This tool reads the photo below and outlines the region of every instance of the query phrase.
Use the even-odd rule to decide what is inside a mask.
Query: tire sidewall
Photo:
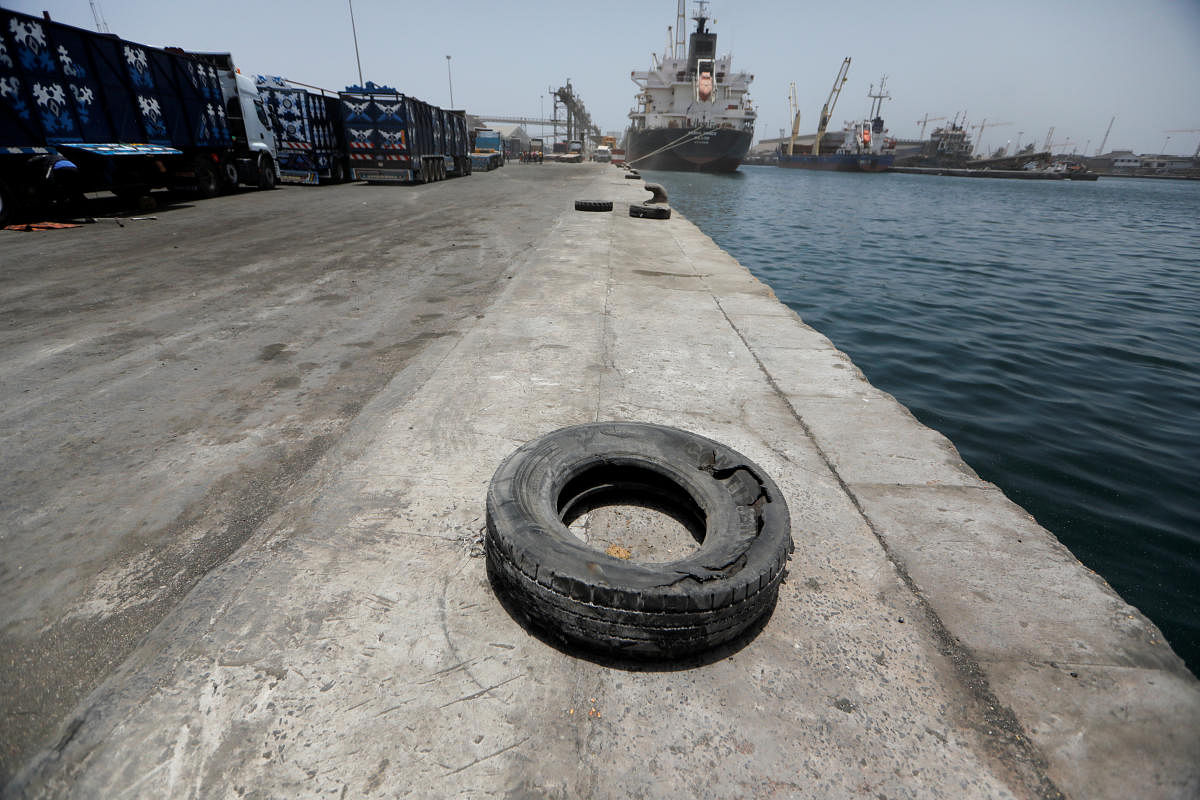
[[[548,553],[554,572],[568,582],[594,580],[598,570],[622,589],[674,595],[675,591],[662,585],[688,575],[705,575],[706,591],[719,592],[725,583],[734,597],[759,588],[760,576],[771,570],[783,551],[791,551],[790,518],[781,492],[763,470],[738,452],[704,437],[677,429],[633,423],[597,423],[559,430],[517,449],[498,469],[488,493],[488,536],[518,564],[527,553]],[[667,476],[688,493],[706,514],[706,536],[699,549],[676,561],[654,564],[625,561],[590,548],[571,533],[558,517],[556,503],[565,483],[594,464],[606,461],[635,464]],[[744,465],[760,480],[771,501],[763,505],[763,531],[750,535],[728,490],[716,485],[715,478],[694,466],[710,459],[717,464]],[[741,569],[726,577],[709,568],[711,564],[728,565],[744,558]]]
[[[277,180],[274,169],[274,161],[270,155],[266,153],[261,153],[258,158],[258,187],[263,190],[272,190],[276,188]]]

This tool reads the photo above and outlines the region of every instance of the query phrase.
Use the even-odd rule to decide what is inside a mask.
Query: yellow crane
[[[847,79],[848,70],[851,63],[851,57],[845,57],[828,98],[822,109],[818,127],[812,150],[813,155],[819,155],[821,141],[843,86]]]
[[[793,119],[791,135],[787,151],[787,153],[790,157],[794,152],[795,142],[798,135],[801,116],[798,103],[795,82],[790,82],[789,110]]]

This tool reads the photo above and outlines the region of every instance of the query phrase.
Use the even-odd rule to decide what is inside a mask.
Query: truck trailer
[[[256,87],[266,107],[276,138],[280,176],[282,182],[310,185],[345,182],[350,174],[349,158],[342,115],[342,103],[337,94],[291,82],[279,76],[257,75]]]
[[[352,177],[370,183],[424,183],[449,177],[469,175],[471,171],[465,113],[460,111],[448,111],[403,94],[391,87],[378,85],[368,81],[365,86],[351,86],[339,93]]]
[[[504,166],[504,153],[501,135],[498,131],[488,128],[476,128],[472,133],[472,140],[471,159],[474,169],[488,171]]]
[[[241,183],[272,189],[278,178],[274,138],[265,109],[252,81],[235,70],[230,54],[198,54],[150,47],[103,34],[0,8],[0,218],[7,219],[19,206],[33,207],[69,195],[108,190],[130,199],[158,187],[190,188],[207,197]]]

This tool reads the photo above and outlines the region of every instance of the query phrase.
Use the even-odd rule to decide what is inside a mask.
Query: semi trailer
[[[131,198],[161,187],[188,188],[208,197],[241,184],[273,189],[278,177],[274,135],[265,109],[252,80],[238,72],[230,55],[189,53],[173,48],[155,48],[103,34],[0,8],[0,220],[6,220],[19,209],[81,197],[84,192],[107,191]]]
[[[471,171],[465,113],[460,111],[448,111],[403,94],[393,88],[368,81],[365,86],[351,86],[339,93],[352,177],[370,183],[424,183],[449,177],[469,175]]]

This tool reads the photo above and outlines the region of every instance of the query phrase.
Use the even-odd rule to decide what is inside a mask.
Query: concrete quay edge
[[[688,791],[699,797],[1195,797],[1200,788],[1200,686],[1150,623],[1021,509],[964,464],[952,444],[867,381],[849,359],[690,222],[630,219],[624,207],[645,197],[639,183],[602,169],[585,199],[616,199],[613,214],[562,211],[546,243],[514,268],[512,282],[472,329],[439,341],[364,410],[364,423],[339,444],[238,553],[204,579],[119,670],[83,703],[58,742],[9,787],[15,796],[325,796],[341,787],[344,796],[669,797]],[[498,462],[523,441],[564,425],[598,419],[634,419],[685,427],[733,445],[769,470],[788,496],[797,548],[778,606],[759,634],[712,659],[657,670],[607,664],[562,653],[527,633],[496,603],[476,554],[487,481]]]

